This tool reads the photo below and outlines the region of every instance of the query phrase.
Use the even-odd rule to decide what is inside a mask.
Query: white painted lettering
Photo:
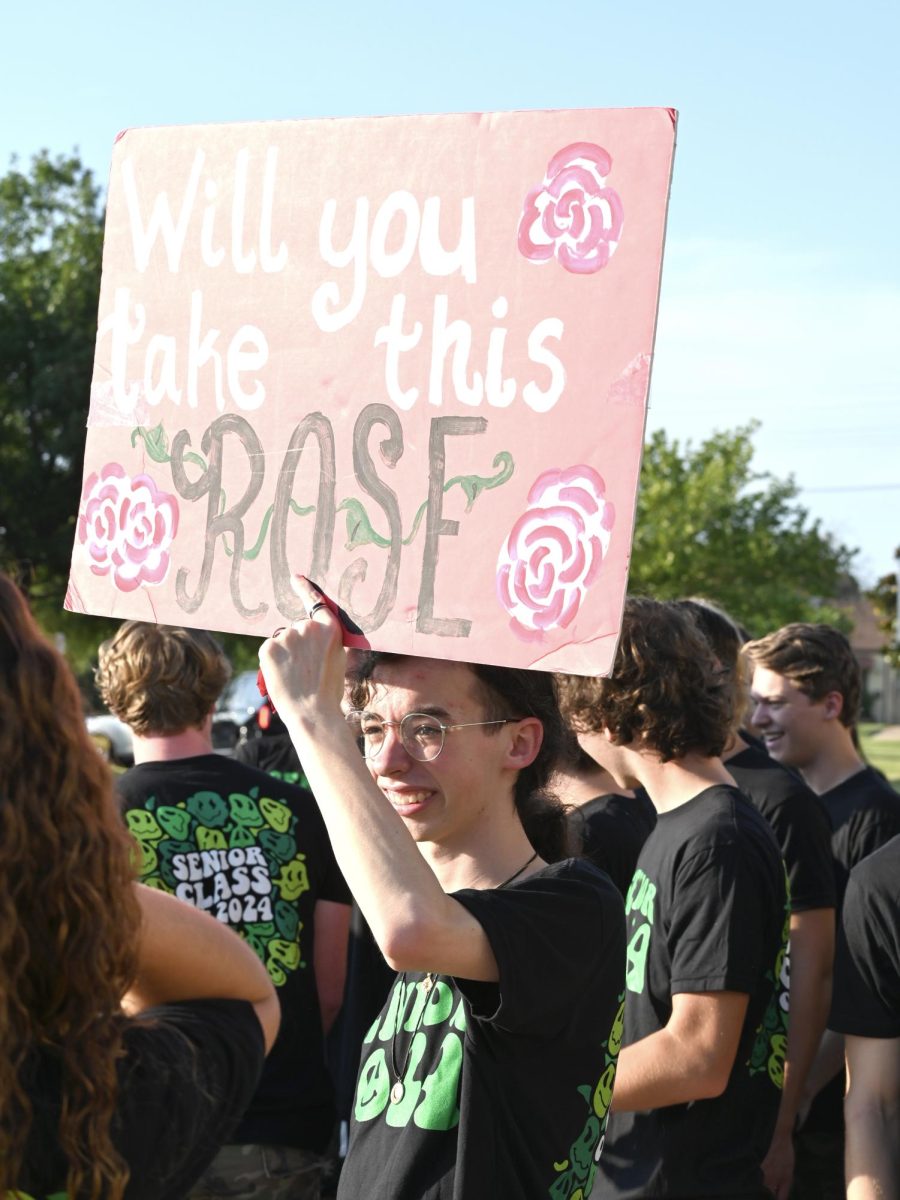
[[[159,405],[166,396],[176,405],[180,404],[182,393],[176,382],[176,340],[173,335],[155,334],[150,339],[147,345],[144,373],[144,393],[149,403],[154,406]],[[160,362],[157,382],[154,382],[155,361],[158,356]]]
[[[446,294],[440,294],[435,297],[432,337],[432,353],[429,383],[429,403],[439,406],[443,403],[443,381],[446,357],[452,349],[453,354],[451,372],[452,381],[457,399],[466,405],[475,406],[481,403],[484,392],[483,378],[480,372],[473,370],[471,386],[467,379],[467,372],[472,340],[471,326],[465,321],[458,319],[448,323],[448,298]]]
[[[399,359],[401,354],[415,347],[420,340],[423,328],[422,323],[416,320],[409,332],[403,333],[403,322],[406,297],[402,294],[396,294],[393,298],[389,323],[376,330],[374,341],[376,347],[382,344],[386,345],[385,372],[385,384],[390,399],[400,410],[407,410],[411,408],[419,396],[419,390],[416,386],[403,390],[399,380]]]
[[[435,276],[449,276],[459,271],[467,283],[475,283],[477,278],[475,228],[475,201],[473,195],[462,199],[459,241],[455,250],[447,251],[440,240],[440,220],[441,202],[438,196],[427,197],[424,203],[419,244],[419,255],[423,269],[429,274]]]
[[[420,217],[418,204],[414,196],[407,191],[400,190],[390,194],[379,208],[372,226],[370,245],[370,261],[375,271],[384,278],[395,278],[408,267],[414,254],[419,233]],[[395,217],[401,214],[405,217],[399,249],[389,252],[387,247],[391,225]]]
[[[503,357],[507,332],[505,328],[493,328],[490,334],[485,375],[485,393],[487,401],[492,406],[505,408],[510,406],[516,394],[517,386],[515,379],[503,379]],[[491,312],[495,319],[502,320],[507,316],[509,306],[505,297],[501,296],[494,301]]]
[[[319,253],[324,261],[334,267],[344,267],[353,263],[353,291],[350,299],[342,309],[339,285],[332,281],[325,282],[314,292],[311,303],[313,316],[319,328],[326,332],[335,332],[348,324],[360,313],[365,295],[367,269],[366,247],[369,207],[368,198],[362,197],[357,199],[352,233],[346,247],[341,251],[334,249],[334,223],[337,205],[335,200],[330,199],[324,204],[319,231]]]
[[[204,208],[201,224],[201,234],[200,239],[201,257],[206,266],[213,268],[218,267],[224,259],[225,253],[224,246],[213,247],[214,226],[216,211],[215,201],[218,194],[218,185],[213,179],[207,179],[204,186],[204,193],[206,200],[210,202]]]
[[[162,235],[169,269],[173,274],[178,272],[191,213],[196,197],[205,156],[203,151],[197,149],[183,195],[177,222],[173,219],[167,191],[159,192],[154,201],[149,221],[144,225],[140,210],[140,204],[133,160],[129,157],[122,163],[122,178],[136,268],[143,273],[148,269],[151,254],[158,236]]]
[[[99,323],[97,342],[107,335],[111,336],[110,371],[114,399],[117,407],[122,414],[129,415],[134,412],[140,393],[140,385],[134,382],[127,383],[128,346],[137,344],[143,336],[146,324],[145,307],[141,304],[134,304],[134,325],[130,319],[130,290],[126,287],[117,287],[115,293],[113,311]]]
[[[278,250],[272,253],[272,216],[274,207],[278,149],[270,146],[267,150],[263,178],[259,241],[260,266],[267,273],[277,273],[285,269],[288,259],[288,250],[285,241],[280,242]]]
[[[527,382],[523,389],[523,399],[533,411],[543,413],[552,409],[562,395],[566,381],[566,372],[562,361],[544,344],[546,339],[551,338],[559,341],[562,337],[564,330],[563,322],[558,318],[550,317],[539,322],[532,330],[528,340],[528,356],[533,363],[550,368],[551,379],[549,387],[543,392],[534,381]]]

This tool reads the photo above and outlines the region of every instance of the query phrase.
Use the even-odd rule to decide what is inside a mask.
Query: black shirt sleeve
[[[132,1171],[126,1200],[179,1200],[207,1166],[237,1124],[257,1086],[264,1059],[263,1033],[252,1006],[244,1001],[208,1000],[186,1002],[146,1011],[126,1034],[126,1056],[122,1070],[116,1142]]]
[[[831,843],[831,829],[827,816],[816,796],[807,790],[798,788],[787,801],[776,808],[769,817],[788,873],[792,912],[800,912],[823,908],[834,908],[836,904],[835,874]]]
[[[896,838],[861,864],[851,873],[846,892],[837,942],[832,1009],[829,1026],[839,1032],[863,1037],[900,1038],[900,891],[896,882],[900,876],[900,838]]]
[[[755,866],[755,858],[736,840],[696,852],[680,864],[675,884],[675,905],[671,912],[667,935],[671,960],[670,994],[696,992],[735,991],[753,993],[757,986],[759,973],[768,966],[769,950],[766,934],[772,902],[767,886],[769,882]]]
[[[526,1033],[533,1030],[546,1037],[549,1029],[568,1018],[559,1005],[560,990],[551,981],[569,976],[577,963],[586,974],[607,964],[611,979],[621,979],[625,936],[623,900],[609,879],[590,863],[559,864],[508,888],[480,891],[467,889],[452,896],[468,909],[485,930],[499,967],[499,982],[491,985],[457,978],[457,986],[470,1002],[473,1018],[489,1021],[507,1032]]]

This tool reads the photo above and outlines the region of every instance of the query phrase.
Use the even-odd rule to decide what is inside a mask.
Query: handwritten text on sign
[[[614,648],[626,576],[648,380],[674,127],[667,109],[287,123],[132,131],[119,138],[113,160],[84,483],[67,604],[76,609],[261,634],[302,612],[289,581],[298,570],[316,579],[362,630],[356,641],[398,651],[586,671],[604,670]]]

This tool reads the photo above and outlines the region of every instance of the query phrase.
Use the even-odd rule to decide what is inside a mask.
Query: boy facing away
[[[719,758],[728,736],[732,708],[726,684],[716,681],[711,650],[688,613],[673,604],[635,597],[626,602],[622,635],[611,677],[568,684],[562,706],[585,748],[624,788],[644,787],[657,809],[657,825],[643,846],[626,902],[627,954],[625,1029],[606,1143],[594,1194],[604,1200],[637,1197],[767,1197],[760,1166],[770,1143],[778,1109],[787,1017],[781,974],[787,939],[787,900],[784,868],[769,826],[737,788]]]

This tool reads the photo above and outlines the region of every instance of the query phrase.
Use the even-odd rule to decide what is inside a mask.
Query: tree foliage
[[[52,158],[45,151],[33,157],[28,171],[13,165],[0,180],[0,565],[26,588],[37,611],[49,614],[62,610],[79,496],[100,283],[103,215],[99,191],[91,172],[74,156]],[[50,629],[61,629],[62,620],[51,622]]]
[[[650,594],[662,599],[701,595],[720,604],[756,637],[791,621],[812,620],[836,622],[846,627],[846,619],[830,600],[839,594],[855,552],[833,539],[797,500],[798,490],[792,479],[780,480],[752,468],[755,423],[727,432],[716,432],[697,446],[668,439],[664,431],[656,431],[645,445],[630,577],[630,590]]]
[[[888,661],[896,668],[900,668],[900,643],[898,639],[897,617],[898,611],[898,574],[888,574],[881,577],[867,595],[877,615],[879,628],[883,632],[885,639],[883,651]],[[900,571],[900,546],[896,555]]]

